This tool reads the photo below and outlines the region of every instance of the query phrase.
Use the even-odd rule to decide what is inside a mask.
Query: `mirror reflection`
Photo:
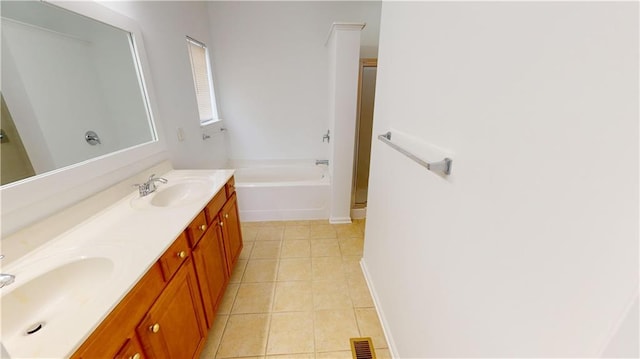
[[[155,133],[131,35],[131,33],[40,1],[1,1],[1,55],[2,77],[1,98],[0,181],[2,185],[95,158],[157,139]]]

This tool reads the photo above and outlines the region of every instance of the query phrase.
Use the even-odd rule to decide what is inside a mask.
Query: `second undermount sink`
[[[75,260],[54,268],[22,284],[15,282],[12,286],[18,284],[16,288],[7,287],[2,290],[11,290],[2,294],[2,312],[1,321],[3,342],[11,353],[11,345],[15,340],[22,341],[33,336],[37,337],[46,331],[64,331],[69,313],[100,296],[100,289],[106,285],[114,274],[114,264],[110,259],[102,257],[90,257]]]

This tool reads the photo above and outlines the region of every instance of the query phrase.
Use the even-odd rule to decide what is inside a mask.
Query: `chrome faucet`
[[[147,196],[148,195],[156,191],[157,189],[156,182],[159,182],[164,184],[168,183],[168,180],[164,178],[160,177],[156,178],[154,173],[149,177],[148,181],[142,184],[134,184],[134,186],[138,188],[140,196],[141,197]]]
[[[15,276],[10,274],[0,274],[0,288],[2,288],[11,284],[15,281]],[[0,259],[4,258],[4,255],[0,255]]]
[[[329,165],[329,160],[316,160],[315,163],[317,165]]]

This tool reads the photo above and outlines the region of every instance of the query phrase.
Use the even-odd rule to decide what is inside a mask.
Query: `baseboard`
[[[360,261],[360,265],[364,275],[367,286],[374,303],[374,307],[379,317],[385,338],[389,347],[389,350],[392,358],[401,358],[398,354],[397,350],[389,329],[388,323],[381,308],[379,299],[376,293],[375,288],[371,280],[371,279],[363,257]]]
[[[329,223],[334,224],[347,224],[352,223],[351,217],[330,217],[329,219]]]
[[[351,211],[351,218],[354,219],[362,219],[366,218],[366,207],[362,208],[352,208]]]

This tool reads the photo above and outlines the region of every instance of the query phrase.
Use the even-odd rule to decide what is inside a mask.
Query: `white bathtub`
[[[242,221],[298,220],[317,219],[327,219],[329,215],[330,187],[331,183],[327,167],[304,163],[296,165],[259,165],[251,167],[240,167],[235,170],[235,185],[237,194],[240,217]]]

